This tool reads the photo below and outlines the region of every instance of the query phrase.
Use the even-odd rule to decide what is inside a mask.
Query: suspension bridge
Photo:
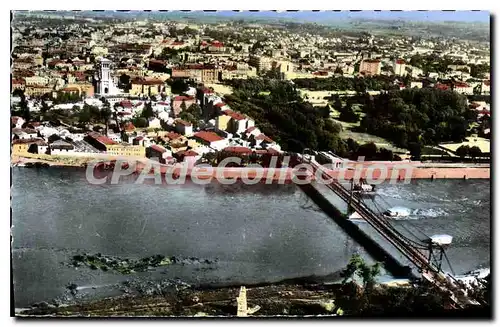
[[[418,274],[409,266],[405,266],[380,244],[375,241],[339,210],[321,193],[316,185],[312,183],[306,183],[299,186],[306,195],[322,210],[340,226],[348,235],[354,239],[376,260],[382,263],[388,272],[397,277],[420,278],[435,286],[449,296],[450,302],[453,306],[458,308],[473,304],[480,304],[469,298],[465,286],[458,282],[452,275],[444,273],[441,268],[441,263],[444,256],[452,270],[451,265],[441,244],[437,244],[422,232],[426,239],[420,239],[407,228],[403,227],[415,240],[404,234],[394,227],[388,219],[382,214],[383,210],[372,197],[373,204],[378,212],[370,208],[362,197],[354,195],[353,191],[347,189],[334,178],[326,169],[310,158],[301,155],[301,161],[307,163],[313,168],[314,176],[319,172],[324,180],[328,180],[332,182],[324,184],[335,195],[348,205],[348,213],[356,212],[362,220],[366,221],[373,229],[387,241],[413,265],[417,268]],[[439,259],[436,255],[435,250],[439,250]]]

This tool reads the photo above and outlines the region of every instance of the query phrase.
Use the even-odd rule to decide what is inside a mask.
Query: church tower
[[[112,62],[108,59],[102,58],[98,64],[97,89],[97,93],[101,95],[112,95],[116,93],[116,88],[114,84],[113,80],[111,76],[111,70],[110,72]]]

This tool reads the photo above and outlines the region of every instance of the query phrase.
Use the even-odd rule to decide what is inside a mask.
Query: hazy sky
[[[94,15],[109,15],[109,14],[126,16],[128,14],[134,14],[138,16],[159,15],[169,16],[171,15],[182,16],[201,15],[227,17],[235,18],[239,17],[244,18],[292,19],[304,22],[310,22],[325,23],[350,19],[399,19],[412,21],[437,22],[448,21],[475,22],[490,23],[490,13],[487,11],[385,11],[327,11],[315,12],[309,11],[287,12],[277,12],[269,11],[255,12],[245,11],[241,12],[227,11],[209,12],[197,11],[193,12],[171,11],[167,13],[160,13],[154,10],[148,13],[143,11],[133,11],[127,12],[115,12],[111,11],[97,12],[93,12]]]
[[[320,20],[355,18],[392,19],[399,19],[419,21],[440,21],[489,22],[490,14],[488,11],[402,11],[398,12],[384,11],[377,12],[375,11],[368,11],[352,12],[348,11],[334,12],[284,12],[280,13],[272,12],[244,12],[240,13],[236,12],[227,11],[217,13],[223,16],[233,16],[278,17],[294,18],[313,21]]]

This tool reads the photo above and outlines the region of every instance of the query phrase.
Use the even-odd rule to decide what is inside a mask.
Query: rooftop
[[[90,137],[105,145],[113,145],[118,144],[106,136],[104,136],[96,132],[92,132],[87,135]]]
[[[212,132],[203,131],[197,132],[199,133],[194,134],[195,137],[203,140],[210,143],[223,140],[225,139],[216,134]]]
[[[251,154],[253,151],[249,148],[241,146],[232,146],[224,148],[224,151],[234,153],[247,154]]]

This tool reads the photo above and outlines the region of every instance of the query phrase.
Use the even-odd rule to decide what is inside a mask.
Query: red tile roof
[[[398,59],[397,61],[396,59],[396,64],[405,64],[405,61],[402,59]]]
[[[190,157],[196,156],[200,155],[196,152],[192,150],[181,150],[176,153],[177,156],[186,157]]]
[[[223,140],[225,139],[216,134],[212,132],[203,131],[197,132],[199,133],[194,134],[195,137],[203,140],[210,143]]]
[[[171,140],[174,140],[179,138],[183,136],[179,134],[174,132],[170,132],[166,134],[166,137]]]
[[[262,133],[255,137],[256,140],[262,140],[269,143],[273,143],[274,141],[264,134]]]
[[[225,103],[221,102],[216,104],[215,105],[215,106],[220,108],[226,105]]]
[[[111,145],[118,144],[112,140],[111,139],[96,132],[92,132],[88,134],[88,135],[96,140],[101,143],[105,145]]]
[[[245,117],[243,114],[235,112],[231,112],[233,113],[227,114],[233,118],[231,119],[237,120],[241,120],[246,119],[246,115]]]
[[[192,126],[192,124],[181,119],[177,119],[179,120],[176,120],[176,124],[177,123],[184,126]]]
[[[120,102],[120,105],[125,108],[132,108],[132,103],[128,100],[124,100]]]
[[[232,146],[224,148],[224,151],[234,153],[247,154],[251,154],[253,151],[249,148],[241,146]]]
[[[186,96],[176,96],[174,99],[174,101],[187,101],[194,100],[194,97]]]
[[[216,47],[223,47],[224,45],[224,44],[218,41],[213,41],[211,44],[211,46]]]
[[[123,125],[123,129],[126,131],[134,131],[135,129],[135,127],[132,122],[128,122]]]
[[[12,141],[12,144],[34,144],[32,143],[39,145],[47,145],[47,143],[42,139],[37,138],[35,139],[17,139]]]
[[[246,132],[244,133],[250,133],[256,129],[256,127],[254,126],[250,127],[244,131]]]
[[[156,151],[161,153],[165,153],[166,151],[166,149],[159,145],[154,144],[150,146],[150,148]]]
[[[445,84],[436,84],[435,87],[442,90],[448,90],[449,88],[449,86]]]
[[[161,85],[165,83],[161,80],[155,79],[148,79],[150,80],[140,78],[136,78],[131,82],[132,84],[149,85]]]

